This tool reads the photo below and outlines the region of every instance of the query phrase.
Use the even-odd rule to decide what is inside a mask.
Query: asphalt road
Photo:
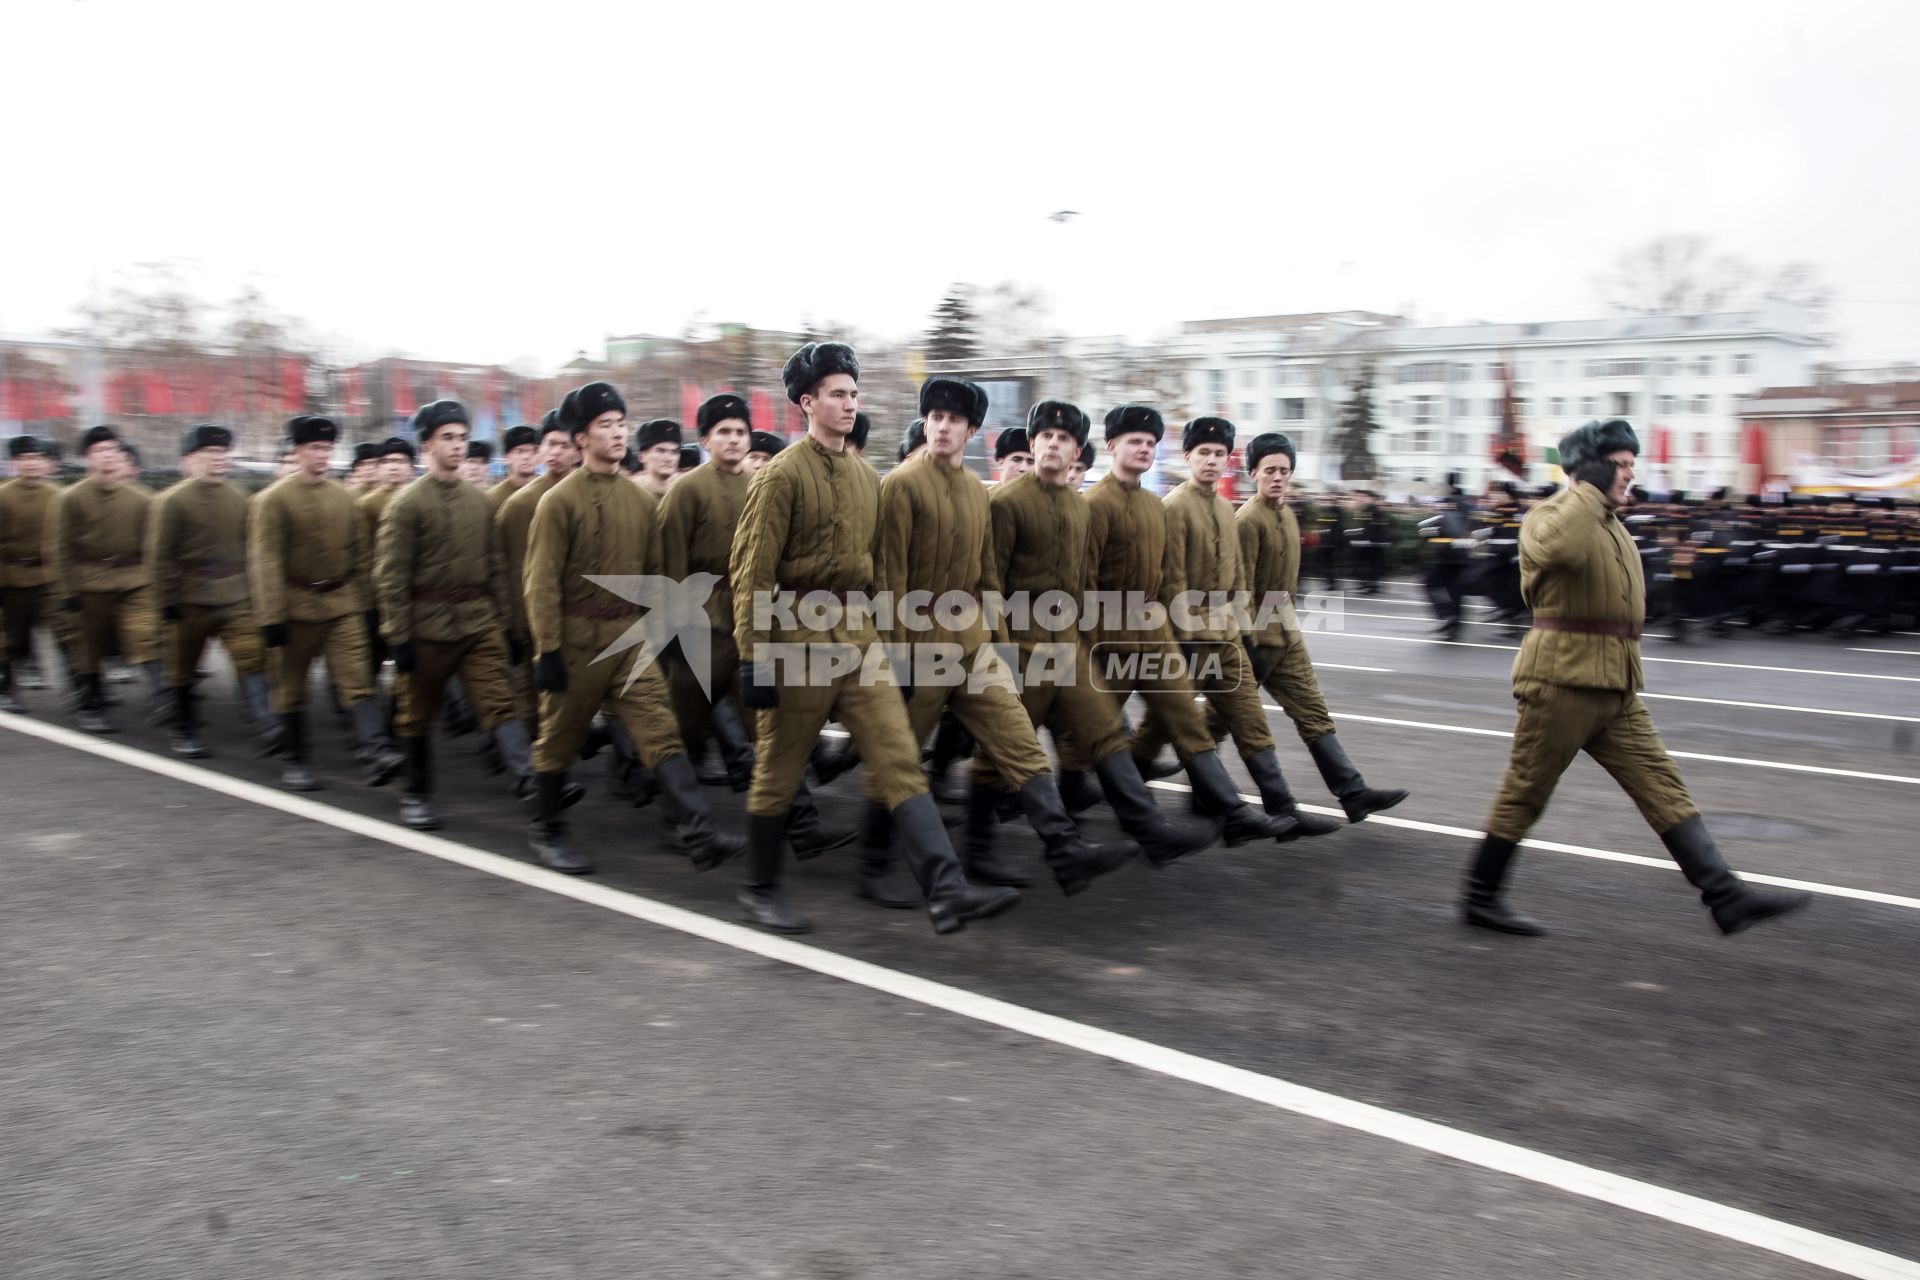
[[[0,733],[8,800],[0,922],[0,1096],[10,1177],[0,1184],[0,1276],[185,1276],[1781,1276],[1825,1273],[1776,1253],[945,1012],[40,739]],[[1415,791],[1391,816],[1303,845],[1209,852],[1162,873],[1131,867],[1069,903],[1041,884],[1006,918],[937,940],[921,915],[856,902],[846,854],[800,866],[794,879],[815,947],[1900,1255],[1920,1259],[1920,1076],[1912,978],[1920,969],[1920,908],[1823,893],[1805,915],[1729,940],[1717,937],[1677,871],[1561,852],[1523,853],[1514,900],[1556,928],[1546,940],[1465,932],[1451,912],[1470,838],[1425,827],[1477,829],[1499,780],[1511,718],[1504,649],[1431,644],[1411,589],[1392,587],[1309,640],[1348,749],[1373,780]],[[1651,693],[1748,703],[1649,701],[1670,748],[1733,760],[1682,759],[1682,770],[1737,867],[1920,900],[1915,836],[1920,637],[1864,642],[1756,638],[1646,647],[1647,656],[1736,665],[1648,664]],[[659,840],[659,816],[613,803],[592,763],[575,827],[612,889],[730,920],[734,869],[698,875]],[[1570,773],[1536,836],[1589,850],[1659,856],[1662,850],[1609,779],[1584,762]],[[443,837],[522,861],[523,819],[458,739],[443,742]],[[326,804],[391,820],[398,793],[358,785],[343,737],[324,717],[316,736]],[[246,753],[224,677],[216,679],[209,768],[270,785],[277,770]],[[1308,802],[1326,802],[1303,748],[1284,732],[1280,758]],[[825,790],[829,818],[857,822],[857,781]],[[129,703],[115,745],[162,750]],[[737,797],[711,792],[724,823],[740,824]],[[1475,644],[1515,644],[1495,628],[1468,628]],[[1008,843],[1038,858],[1032,834],[1007,826]],[[44,692],[40,721],[68,722]]]

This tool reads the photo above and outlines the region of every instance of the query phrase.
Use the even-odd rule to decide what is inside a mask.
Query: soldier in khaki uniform
[[[1543,928],[1506,907],[1501,894],[1516,847],[1544,810],[1563,771],[1583,749],[1628,793],[1727,935],[1809,904],[1810,894],[1751,888],[1727,867],[1637,694],[1643,684],[1638,642],[1645,614],[1645,586],[1639,552],[1616,513],[1632,485],[1639,441],[1627,421],[1590,422],[1561,439],[1558,452],[1570,486],[1535,506],[1520,526],[1522,591],[1534,619],[1514,663],[1512,678],[1518,714],[1509,767],[1487,823],[1487,834],[1469,870],[1462,910],[1465,923],[1506,933],[1537,936]]]
[[[967,881],[927,787],[901,692],[883,658],[870,608],[859,597],[875,591],[874,551],[879,480],[871,467],[844,449],[858,410],[858,360],[844,343],[808,344],[791,356],[782,370],[787,394],[808,419],[807,436],[766,463],[751,483],[731,556],[735,637],[742,664],[742,701],[765,711],[748,800],[750,861],[741,907],[750,921],[777,932],[803,932],[811,926],[787,902],[781,883],[789,809],[823,725],[832,718],[845,724],[893,821],[938,933],[952,932],[1017,905],[1016,889],[976,887]],[[776,593],[792,593],[797,605],[790,614],[776,610]]]
[[[683,430],[679,422],[664,418],[643,422],[636,431],[633,448],[639,464],[635,482],[658,500],[664,500],[678,472]]]
[[[82,435],[81,448],[89,475],[60,493],[48,520],[44,558],[51,563],[57,596],[77,623],[73,663],[81,695],[76,722],[89,733],[113,732],[105,713],[100,667],[107,653],[115,649],[143,671],[154,706],[165,706],[166,696],[144,547],[150,494],[126,478],[125,454],[112,427],[96,426]]]
[[[354,446],[351,462],[342,484],[357,499],[376,485],[382,445],[378,442],[361,442]]]
[[[209,754],[196,735],[199,717],[193,676],[208,641],[217,637],[226,650],[262,748],[271,755],[284,745],[284,731],[272,713],[260,630],[252,608],[247,568],[248,498],[227,482],[232,433],[224,427],[204,425],[189,429],[182,442],[182,467],[191,474],[153,500],[146,543],[154,600],[162,620],[167,682],[174,700],[169,746],[174,755],[199,759]]]
[[[752,430],[750,434],[750,445],[742,468],[750,478],[785,447],[781,436],[762,430]]]
[[[1254,603],[1278,602],[1279,608],[1263,610],[1247,650],[1255,675],[1291,719],[1330,791],[1337,797],[1350,823],[1400,804],[1408,794],[1404,789],[1371,788],[1346,755],[1318,684],[1293,606],[1300,570],[1300,541],[1298,524],[1286,500],[1297,453],[1290,439],[1279,433],[1265,433],[1248,443],[1247,461],[1257,492],[1237,513],[1242,571]]]
[[[486,491],[490,508],[496,516],[507,499],[534,481],[540,465],[539,442],[539,428],[523,424],[510,428],[505,434],[502,444],[502,455],[507,474]]]
[[[440,824],[430,802],[433,789],[431,732],[448,684],[457,676],[470,691],[481,730],[492,736],[523,797],[532,791],[531,745],[526,727],[514,717],[502,623],[509,589],[488,498],[462,474],[470,423],[465,407],[446,399],[421,407],[413,422],[427,465],[426,474],[391,501],[382,520],[373,573],[375,600],[396,669],[396,732],[407,762],[400,820],[414,829],[433,830]]]
[[[1130,403],[1108,411],[1104,429],[1114,469],[1088,492],[1088,572],[1093,590],[1107,597],[1089,604],[1100,612],[1093,628],[1093,682],[1112,696],[1118,710],[1134,692],[1144,692],[1149,730],[1170,739],[1186,770],[1200,811],[1224,819],[1224,841],[1230,846],[1261,839],[1287,839],[1298,829],[1292,816],[1264,814],[1243,802],[1226,772],[1195,703],[1192,686],[1182,672],[1184,657],[1174,642],[1167,616],[1167,518],[1160,500],[1141,485],[1165,430],[1161,414],[1150,406]]]
[[[9,441],[9,455],[15,476],[0,486],[0,619],[4,619],[5,650],[0,653],[0,710],[25,711],[15,689],[44,688],[35,659],[33,638],[36,624],[48,617],[48,589],[55,579],[45,546],[48,516],[59,492],[48,479],[55,461],[50,444],[24,434]]]
[[[488,486],[493,454],[493,445],[486,440],[469,439],[466,446],[466,454],[460,469],[461,477],[471,485],[484,491]]]
[[[376,474],[376,483],[357,499],[355,505],[365,523],[365,544],[370,568],[373,548],[377,545],[379,526],[387,506],[398,492],[414,480],[417,457],[416,445],[402,437],[394,436],[381,443]],[[368,586],[366,621],[370,667],[377,688],[381,669],[389,656],[382,637],[377,605]]]
[[[996,439],[994,451],[997,483],[1004,484],[1031,470],[1035,461],[1029,433],[1025,428],[1016,427],[1003,430]]]
[[[1043,844],[1047,862],[1063,892],[1071,897],[1128,860],[1137,849],[1129,844],[1103,847],[1084,842],[1062,803],[1029,718],[1015,693],[1012,675],[992,642],[1006,640],[1005,622],[987,616],[1000,594],[987,489],[964,465],[965,446],[986,418],[989,397],[976,383],[932,377],[920,389],[919,408],[926,425],[928,450],[921,462],[894,470],[880,484],[874,575],[877,588],[893,600],[891,640],[909,691],[907,709],[915,744],[925,741],[945,713],[951,713],[1020,804]],[[969,796],[969,823],[961,861],[970,881],[1022,888],[1027,876],[995,854],[993,838],[1000,787],[976,784]],[[889,871],[897,865],[887,833],[887,814],[868,775],[871,812],[860,893],[885,905],[913,905],[911,886],[888,887]],[[923,593],[928,604],[922,611],[907,608],[912,593]]]
[[[287,430],[297,469],[258,495],[251,505],[248,544],[253,606],[266,643],[273,704],[285,730],[287,763],[281,780],[290,790],[311,791],[320,786],[309,770],[305,711],[309,668],[315,658],[324,656],[333,685],[350,712],[368,785],[383,786],[405,763],[387,737],[384,712],[374,693],[365,622],[370,556],[365,520],[342,485],[327,478],[331,454],[339,430],[326,417],[303,415],[290,419]]]
[[[529,533],[540,498],[579,466],[580,452],[560,420],[557,408],[546,413],[538,432],[537,451],[543,471],[500,504],[495,518],[508,589],[506,631],[510,660],[510,679],[517,711],[531,734],[538,734],[537,696],[533,687],[533,647],[523,587]]]
[[[1241,557],[1234,509],[1215,489],[1235,442],[1235,426],[1223,417],[1201,417],[1187,424],[1181,442],[1190,477],[1164,499],[1167,518],[1167,588],[1176,636],[1192,664],[1190,679],[1233,739],[1268,813],[1293,818],[1298,836],[1322,836],[1340,829],[1339,821],[1301,811],[1278,764],[1276,746],[1259,693],[1251,638],[1243,635],[1232,604],[1237,595],[1255,617],[1262,606],[1279,604],[1277,597],[1252,598]],[[1149,765],[1162,744],[1159,721],[1150,720],[1134,743],[1137,761]]]
[[[561,409],[561,422],[581,450],[583,465],[541,498],[531,528],[523,584],[537,660],[535,682],[541,694],[540,733],[534,749],[538,808],[531,840],[534,855],[553,870],[587,875],[594,865],[567,845],[564,818],[566,770],[579,753],[595,714],[604,710],[624,722],[641,761],[653,771],[665,807],[694,866],[703,871],[743,852],[744,842],[719,831],[680,741],[654,652],[644,639],[640,605],[589,579],[659,577],[663,568],[655,499],[622,477],[618,464],[628,448],[624,401],[612,385],[596,381],[570,392]]]

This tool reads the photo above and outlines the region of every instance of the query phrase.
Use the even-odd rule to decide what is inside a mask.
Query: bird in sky
[[[1078,211],[1070,210],[1060,210],[1048,215],[1049,220],[1058,223],[1064,223],[1078,215]]]

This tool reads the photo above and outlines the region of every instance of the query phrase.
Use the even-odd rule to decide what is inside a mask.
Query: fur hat
[[[915,419],[902,439],[898,448],[898,457],[902,462],[913,452],[926,444],[925,424],[923,419]]]
[[[722,393],[710,397],[699,406],[696,418],[696,435],[703,439],[718,422],[737,419],[752,428],[748,404],[739,396],[732,393]]]
[[[481,440],[469,440],[466,453],[466,457],[470,460],[477,459],[491,462],[493,454],[493,447],[491,443]]]
[[[376,442],[362,442],[355,445],[352,454],[352,465],[356,466],[365,462],[377,462],[380,455],[381,445]]]
[[[231,449],[233,440],[232,432],[227,428],[210,424],[203,424],[188,429],[183,435],[181,449],[182,456],[190,455],[202,449],[213,448]]]
[[[401,437],[393,436],[380,443],[378,456],[383,460],[389,457],[403,455],[411,462],[417,460],[417,450],[413,443]]]
[[[996,461],[1003,460],[1013,453],[1026,453],[1031,454],[1032,450],[1027,431],[1023,428],[1007,428],[1000,432],[995,444],[994,454]]]
[[[431,402],[419,408],[413,419],[413,426],[418,440],[429,440],[440,427],[456,424],[471,426],[471,421],[465,406],[449,398]]]
[[[114,428],[107,425],[97,425],[83,433],[79,442],[79,452],[83,457],[97,444],[109,442],[118,442],[119,438]]]
[[[639,452],[631,446],[622,457],[619,464],[622,471],[628,474],[638,473],[642,468],[642,462]]]
[[[1058,400],[1045,400],[1037,403],[1029,410],[1025,432],[1029,443],[1043,430],[1060,430],[1070,432],[1079,445],[1086,446],[1090,430],[1090,422],[1086,414],[1073,404]]]
[[[46,443],[33,436],[25,434],[11,438],[8,443],[9,458],[17,458],[29,455],[49,455],[50,451]]]
[[[543,416],[536,443],[543,440],[547,435],[555,433],[567,434],[568,429],[563,420],[562,410],[566,407],[567,400],[563,400],[562,406],[551,409]],[[568,392],[568,399],[572,399],[573,393]]]
[[[859,361],[851,348],[843,343],[808,343],[789,357],[782,370],[783,383],[791,402],[798,404],[803,395],[811,394],[824,379],[835,374],[847,374],[857,382],[859,377]]]
[[[1121,405],[1109,410],[1104,419],[1106,440],[1110,443],[1121,435],[1143,432],[1150,433],[1157,443],[1164,437],[1165,427],[1164,420],[1159,411],[1148,405],[1134,403]]]
[[[287,422],[287,438],[293,447],[314,443],[333,443],[338,440],[339,431],[336,423],[329,418],[319,415],[298,415]],[[375,445],[376,458],[384,452],[384,445]]]
[[[1079,460],[1081,467],[1090,469],[1095,462],[1096,452],[1093,444],[1089,442],[1082,445]]]
[[[680,446],[677,470],[682,471],[689,471],[701,465],[702,460],[699,446],[691,444],[684,444]]]
[[[1592,421],[1566,434],[1559,442],[1558,451],[1561,468],[1569,474],[1583,463],[1622,449],[1630,450],[1637,455],[1641,451],[1638,438],[1629,423],[1621,418],[1603,421]]]
[[[1234,445],[1235,427],[1231,422],[1221,417],[1200,417],[1189,422],[1184,429],[1182,439],[1182,453],[1187,453],[1204,444],[1222,444],[1230,453]]]
[[[529,425],[521,424],[511,428],[505,433],[501,447],[503,454],[510,453],[513,449],[524,446],[537,446],[539,439],[539,429]]]
[[[867,445],[871,428],[871,421],[866,413],[856,413],[854,425],[847,438],[847,443],[857,450],[864,451]]]
[[[643,451],[660,444],[671,444],[677,447],[682,443],[682,427],[677,421],[662,418],[648,421],[641,425],[635,436],[634,448]]]
[[[965,380],[934,376],[923,383],[919,393],[919,412],[923,419],[939,409],[966,417],[976,429],[983,423],[988,407],[988,398],[985,390],[976,383]]]
[[[1290,469],[1297,466],[1297,452],[1294,444],[1288,436],[1277,432],[1269,432],[1254,437],[1246,446],[1246,468],[1249,473],[1255,471],[1266,457],[1273,454],[1283,454],[1289,459]]]
[[[613,411],[625,414],[627,406],[619,391],[610,384],[603,381],[596,381],[577,388],[567,394],[560,409],[560,419],[571,435],[577,436],[602,414]]]
[[[778,454],[785,445],[780,437],[770,432],[759,430],[755,430],[750,433],[749,453],[762,453],[770,456]]]

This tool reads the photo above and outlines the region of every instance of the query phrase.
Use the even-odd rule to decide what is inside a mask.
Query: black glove
[[[779,704],[779,691],[775,679],[775,672],[772,662],[742,665],[739,677],[741,699],[744,705],[751,709],[762,710],[776,708]]]
[[[555,650],[540,654],[536,665],[535,678],[536,690],[563,695],[568,689],[567,671],[560,651]]]
[[[1572,477],[1576,483],[1585,483],[1593,485],[1604,493],[1610,493],[1617,477],[1618,468],[1616,463],[1610,459],[1602,457],[1585,460],[1575,467],[1572,472]]]
[[[1268,673],[1268,669],[1259,655],[1258,648],[1250,637],[1243,637],[1243,646],[1246,652],[1249,665],[1255,675],[1257,681],[1264,683]]]
[[[416,661],[415,646],[410,642],[401,642],[388,646],[397,673],[410,673],[415,669]]]
[[[162,607],[161,611],[163,620],[169,623],[177,623],[181,620],[182,614],[179,604],[169,604]]]
[[[72,613],[78,613],[81,609],[81,603],[78,596],[70,596],[65,599],[63,603],[64,611]]]
[[[531,641],[522,635],[512,634],[507,637],[511,663],[516,666],[524,665],[531,656]]]
[[[277,648],[286,646],[289,638],[287,622],[267,624],[261,628],[264,643],[267,648]]]

